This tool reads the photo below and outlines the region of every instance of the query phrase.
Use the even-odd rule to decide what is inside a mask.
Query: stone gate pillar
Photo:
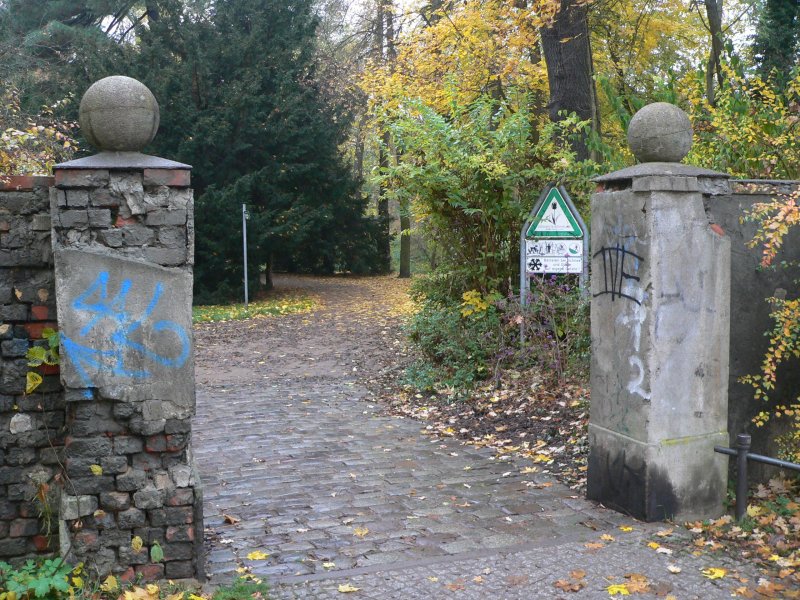
[[[686,519],[717,516],[722,513],[727,481],[727,458],[712,451],[715,444],[726,445],[730,275],[730,242],[719,227],[711,223],[704,208],[704,196],[729,194],[727,175],[678,163],[691,147],[692,131],[688,117],[674,105],[659,103],[646,106],[631,120],[628,137],[633,152],[642,164],[598,178],[599,190],[592,197],[591,410],[589,429],[590,452],[588,478],[588,497],[643,520]]]
[[[193,195],[190,186],[190,166],[138,152],[155,137],[159,119],[158,104],[148,88],[128,77],[109,77],[90,86],[80,105],[80,127],[89,141],[101,150],[100,154],[57,165],[51,201],[58,323],[61,336],[61,375],[67,403],[66,472],[60,508],[60,540],[62,551],[102,575],[113,572],[128,578],[139,574],[146,579],[199,577],[202,573],[202,498],[191,455],[191,419],[195,411],[195,397],[191,319],[193,268]]]

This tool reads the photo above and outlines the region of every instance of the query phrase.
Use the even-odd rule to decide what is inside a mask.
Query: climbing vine
[[[755,398],[768,402],[776,388],[779,367],[791,360],[800,358],[800,299],[774,298],[768,299],[772,306],[771,317],[773,321],[772,329],[767,332],[769,344],[762,363],[760,373],[742,377],[741,382],[753,385]],[[758,229],[750,244],[751,248],[761,244],[762,250],[761,268],[788,267],[788,262],[774,263],[789,231],[800,222],[800,189],[786,196],[777,197],[771,201],[754,205],[746,218],[759,223]],[[785,402],[780,402],[770,410],[760,411],[753,420],[758,427],[774,419],[787,418],[791,421],[790,431],[777,439],[785,458],[800,462],[800,395]]]
[[[46,328],[41,332],[46,345],[35,345],[28,349],[26,356],[28,362],[28,366],[35,369],[43,365],[54,366],[60,363],[59,347],[60,337],[58,332],[51,328]],[[27,372],[26,385],[26,394],[29,394],[36,390],[43,380],[42,376],[36,370],[31,370]]]

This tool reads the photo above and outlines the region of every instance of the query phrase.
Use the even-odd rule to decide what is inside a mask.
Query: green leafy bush
[[[407,370],[407,382],[420,389],[431,390],[450,388],[459,394],[470,389],[476,381],[499,375],[501,368],[523,369],[538,368],[546,379],[562,382],[571,374],[586,374],[590,355],[589,302],[571,276],[547,276],[533,279],[527,305],[523,306],[517,296],[503,297],[496,293],[482,294],[476,290],[464,292],[461,303],[427,300],[409,325],[409,334],[421,355]]]
[[[475,381],[485,379],[493,373],[492,360],[499,346],[498,337],[501,329],[500,312],[493,304],[477,313],[463,315],[464,305],[451,302],[444,305],[430,301],[423,304],[422,308],[413,318],[408,329],[409,336],[421,353],[421,357],[409,367],[406,374],[407,382],[420,389],[431,390],[446,387],[462,390],[469,389]]]
[[[420,235],[438,248],[437,270],[421,283],[423,295],[437,302],[458,301],[464,292],[477,290],[484,294],[494,290],[509,294],[519,274],[519,233],[525,217],[546,185],[553,181],[567,181],[578,207],[585,204],[597,166],[590,162],[577,162],[568,140],[589,126],[572,115],[555,124],[535,110],[535,101],[526,94],[510,91],[507,99],[499,101],[485,94],[464,107],[453,101],[449,114],[443,115],[420,100],[405,101],[387,117],[398,155],[397,162],[380,172],[380,182],[386,189],[389,198],[409,207]]]
[[[516,298],[508,303],[504,318],[508,331],[508,345],[515,352],[511,357],[516,366],[526,368],[537,366],[544,367],[544,373],[552,375],[559,383],[571,374],[585,374],[588,369],[591,347],[588,297],[574,281],[574,277],[550,275],[533,278],[527,306],[522,306]]]
[[[12,593],[20,600],[30,598],[53,600],[66,597],[70,590],[69,578],[73,571],[72,567],[59,559],[54,560],[49,559],[39,563],[29,560],[16,569],[7,563],[0,561],[0,588],[5,594]]]

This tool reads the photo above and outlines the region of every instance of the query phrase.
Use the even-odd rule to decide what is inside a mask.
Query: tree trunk
[[[599,132],[600,126],[592,68],[591,49],[587,18],[588,5],[580,0],[560,0],[560,7],[553,20],[552,24],[541,31],[541,39],[544,58],[547,66],[550,95],[549,110],[550,119],[555,122],[561,120],[560,112],[576,113],[580,119],[591,121],[592,130]],[[576,153],[579,160],[589,158],[586,136],[572,142],[573,149]]]
[[[380,258],[381,272],[386,273],[391,272],[391,236],[390,229],[391,219],[389,211],[388,190],[384,180],[382,177],[379,187],[379,195],[377,209],[378,215],[381,225],[381,235],[379,241],[379,254]],[[385,174],[389,167],[389,153],[390,135],[388,131],[383,131],[381,143],[379,150],[379,165],[382,175]]]
[[[264,281],[262,288],[263,290],[268,291],[272,290],[274,288],[272,267],[274,262],[272,255],[271,254],[265,266]]]
[[[411,219],[410,220],[408,201],[406,200],[400,207],[400,245],[399,278],[409,278],[411,275],[410,263],[411,253],[411,239],[410,235]],[[394,69],[397,57],[395,42],[395,34],[393,13],[394,5],[390,2],[388,9],[385,11],[386,25],[386,58],[390,69]],[[393,148],[395,164],[399,161],[396,149]],[[387,132],[386,137],[387,144],[387,151],[390,147],[388,144],[391,140]]]
[[[377,251],[379,259],[379,272],[388,273],[391,269],[391,248],[390,221],[386,183],[382,178],[389,166],[388,151],[390,139],[388,130],[381,133],[378,154],[378,160],[381,177],[378,191],[377,210],[380,227],[380,234],[377,240]],[[376,65],[383,64],[385,57],[386,13],[385,6],[386,0],[376,0],[376,9],[374,26],[373,53],[373,59]]]
[[[723,12],[723,0],[704,0],[708,22],[709,32],[711,36],[711,44],[707,66],[706,75],[706,93],[708,101],[712,106],[715,105],[715,90],[714,79],[716,74],[717,85],[722,86],[724,80],[721,68],[721,58],[723,50],[722,18]]]
[[[366,111],[358,121],[355,134],[354,163],[354,176],[356,180],[360,182],[363,181],[364,175],[365,134],[364,130],[367,118]]]
[[[408,207],[401,208],[400,223],[401,232],[400,243],[400,253],[399,278],[411,278],[411,272],[410,260],[411,256],[411,220],[408,211]]]

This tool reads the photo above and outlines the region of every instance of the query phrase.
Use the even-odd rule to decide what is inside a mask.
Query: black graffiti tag
[[[637,261],[645,261],[642,257],[627,250],[621,246],[617,245],[613,247],[603,247],[593,255],[593,259],[602,255],[603,265],[603,275],[604,289],[598,293],[593,294],[594,297],[607,294],[611,295],[613,301],[618,297],[626,298],[641,305],[641,300],[622,292],[625,280],[641,281],[639,277],[626,271],[626,260],[630,257]],[[633,267],[638,269],[638,264]]]

